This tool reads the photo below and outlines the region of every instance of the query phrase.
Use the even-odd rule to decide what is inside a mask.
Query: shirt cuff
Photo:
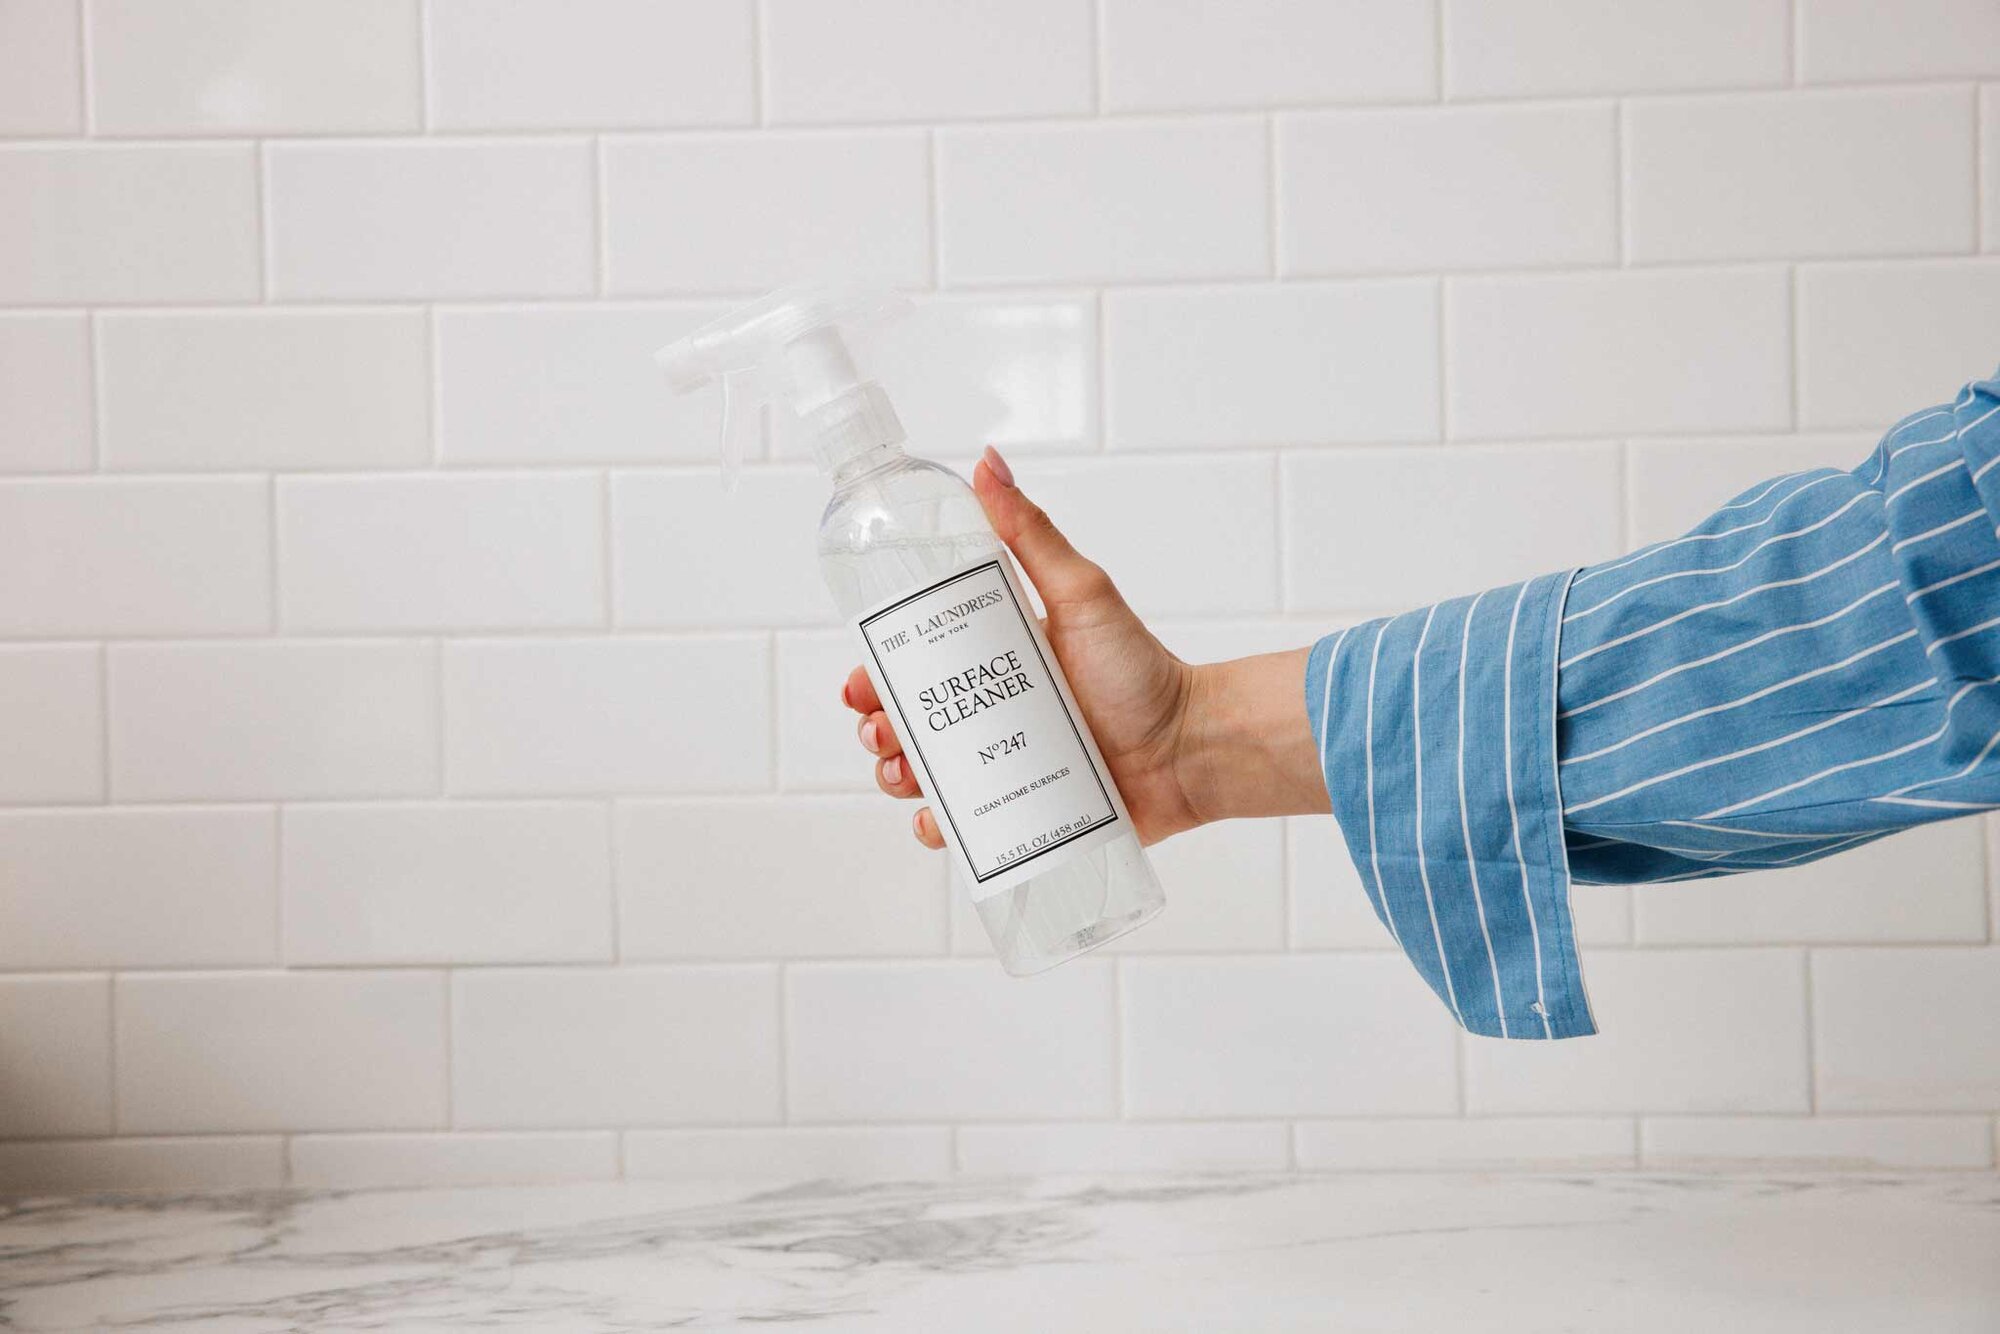
[[[1416,969],[1465,1028],[1480,1035],[1526,1039],[1583,1036],[1597,1031],[1583,985],[1572,925],[1555,734],[1557,651],[1563,605],[1573,570],[1355,626],[1320,639],[1309,654],[1305,698],[1331,803],[1371,905]]]

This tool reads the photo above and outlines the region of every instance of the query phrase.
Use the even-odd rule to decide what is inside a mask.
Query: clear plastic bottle
[[[701,330],[659,354],[677,388],[688,389],[720,377],[758,402],[769,402],[795,411],[813,439],[821,465],[835,487],[819,526],[818,554],[827,585],[843,616],[857,624],[857,653],[868,665],[946,835],[960,884],[969,892],[996,952],[1009,974],[1026,975],[1054,966],[1145,923],[1165,905],[1161,888],[1066,683],[1020,591],[1010,557],[986,520],[972,489],[950,469],[908,455],[902,430],[880,387],[861,379],[840,336],[840,325],[881,313],[882,301],[820,288],[787,289]],[[907,603],[926,613],[925,624],[973,614],[995,626],[974,655],[975,668],[938,684],[961,689],[943,707],[985,710],[962,714],[962,721],[993,724],[977,735],[1004,751],[1012,737],[1025,751],[970,762],[957,727],[961,714],[923,712],[906,678],[897,678],[879,649],[891,640],[875,634],[875,648],[864,615],[899,628],[898,608]],[[975,825],[1009,819],[1002,803],[1015,800],[1045,831],[1000,853]],[[995,644],[1015,646],[1005,654],[1022,695],[1008,699],[989,675],[972,679]],[[1093,813],[1047,829],[1049,800],[1072,800]],[[952,594],[917,601],[960,576],[984,592],[953,607]],[[1015,778],[1066,754],[1070,760],[1039,779],[1049,785],[1031,796]],[[741,397],[727,404],[724,436],[741,423]],[[933,646],[971,626],[934,630]],[[934,736],[920,719],[943,720]],[[904,682],[894,704],[887,686]]]

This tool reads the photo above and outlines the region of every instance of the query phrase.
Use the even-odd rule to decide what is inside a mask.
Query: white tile
[[[0,801],[19,803],[96,801],[104,793],[102,679],[98,649],[89,645],[14,647],[0,650],[0,735],[6,735],[6,761],[0,764]]]
[[[1346,848],[1339,825],[1330,815],[1287,818],[1290,889],[1290,945],[1297,949],[1394,949],[1396,944],[1373,909],[1369,895]]]
[[[695,136],[611,139],[603,145],[604,230],[610,291],[622,294],[759,291],[820,273],[899,286],[922,286],[928,279],[930,256],[927,147],[920,133],[894,131]]]
[[[79,810],[0,813],[0,967],[30,968],[253,966],[277,961],[276,816],[266,808],[187,808],[166,810]]]
[[[1789,292],[1782,270],[1452,279],[1446,286],[1449,431],[1465,439],[1627,433],[1642,434],[1772,430],[1790,426]]]
[[[949,284],[1263,276],[1270,261],[1266,196],[1267,146],[1262,122],[1234,118],[1213,121],[944,130],[937,132],[940,274]]]
[[[109,660],[111,792],[117,799],[142,801],[427,795],[437,785],[436,653],[430,646],[412,643],[114,645]]]
[[[1142,616],[1242,614],[1273,611],[1277,607],[1274,463],[1267,457],[1216,457],[1210,456],[1077,461],[1015,460],[1015,472],[1026,492],[1050,514],[1078,549],[1110,572],[1123,594]],[[1160,540],[1166,532],[1177,535],[1172,543]]]
[[[49,1137],[108,1133],[112,1128],[111,992],[109,980],[101,976],[55,976],[38,978],[0,977],[0,1066],[8,1075],[0,1084],[0,1137]]]
[[[1600,944],[1629,945],[1634,940],[1632,894],[1630,887],[1603,885],[1574,885],[1571,890],[1570,903],[1574,933],[1578,942],[1586,947]]]
[[[79,0],[15,0],[0,7],[0,136],[64,135],[80,133],[83,123],[79,18]]]
[[[1041,1125],[969,1125],[958,1130],[958,1161],[961,1172],[978,1175],[1001,1175],[1279,1171],[1290,1165],[1286,1126],[1277,1121],[1164,1124],[1080,1123]]]
[[[559,962],[608,960],[614,955],[608,814],[597,804],[531,803],[428,804],[292,806],[283,815],[284,950],[290,964]]]
[[[16,147],[0,148],[0,196],[16,205],[0,212],[0,302],[19,304],[94,303],[255,299],[259,290],[258,206],[254,150],[247,144],[196,145]]]
[[[466,476],[286,478],[277,483],[280,617],[283,627],[296,631],[534,628],[577,628],[605,623],[603,481],[577,473]]]
[[[1642,1121],[1643,1161],[1648,1168],[1678,1171],[1708,1169],[1739,1171],[1893,1171],[1940,1168],[1979,1169],[1993,1166],[1993,1141],[1985,1118],[1947,1117],[1870,1118],[1814,1116],[1810,1117],[1652,1117]]]
[[[1355,1120],[1301,1122],[1295,1129],[1299,1168],[1309,1170],[1521,1171],[1532,1170],[1591,1172],[1634,1167],[1636,1158],[1634,1124],[1625,1118],[1522,1118]]]
[[[794,1127],[782,1129],[747,1129],[628,1131],[624,1137],[626,1178],[734,1178],[796,1181],[810,1179],[906,1179],[941,1177],[952,1171],[951,1131],[944,1127]]]
[[[495,5],[482,0],[431,0],[426,13],[432,123],[438,129],[637,127],[748,122],[753,114],[753,0],[718,0],[696,5],[662,5],[646,0],[527,0]]]
[[[1630,258],[1636,262],[1958,252],[1974,248],[1973,117],[1969,90],[1958,88],[1792,93],[1631,102],[1625,109],[1626,224]]]
[[[611,1132],[568,1133],[382,1134],[301,1135],[290,1141],[291,1185],[304,1188],[348,1190],[422,1186],[461,1187],[520,1184],[555,1184],[616,1179],[619,1165],[617,1139]]]
[[[911,809],[880,796],[708,802],[621,802],[617,814],[620,958],[629,959],[692,957],[738,958],[941,954],[947,949],[947,875],[944,859],[917,844],[909,832]]]
[[[1303,445],[1337,441],[1428,440],[1439,434],[1438,291],[1433,281],[1344,285],[1294,285],[1228,289],[1164,289],[1106,295],[1106,432],[1112,448]]]
[[[806,1121],[890,1121],[1110,1116],[1116,1109],[1112,966],[1105,960],[1079,960],[1031,979],[1009,978],[991,959],[974,962],[799,965],[789,970],[787,994],[789,1108],[791,1117]]]
[[[1923,826],[1813,863],[1679,884],[1635,887],[1637,938],[1647,944],[1983,942],[1988,934],[1984,833],[1976,822],[1960,820]]]
[[[93,459],[93,419],[90,338],[86,317],[73,313],[24,313],[0,316],[0,472],[57,472],[89,469]],[[6,10],[0,10],[0,25],[5,23]]]
[[[1608,558],[1620,551],[1618,451],[1609,445],[1570,445],[1333,451],[1294,455],[1284,461],[1287,595],[1294,607],[1400,606],[1468,593],[1548,571]],[[1560,524],[1529,521],[1535,514],[1562,514]]]
[[[1126,1112],[1141,1117],[1172,1117],[1423,1114],[1453,1112],[1458,1100],[1454,1029],[1448,1016],[1401,957],[1344,955],[1294,958],[1125,960],[1123,1005]]]
[[[1790,7],[1787,0],[1646,0],[1610,5],[1593,0],[1447,0],[1444,27],[1447,96],[1470,98],[1559,96],[1786,84],[1789,78]]]
[[[681,303],[617,308],[528,308],[440,311],[437,316],[441,457],[445,464],[648,462],[681,461],[711,463],[718,455],[722,420],[720,391],[676,397],[647,353],[725,313],[724,304]]]
[[[868,121],[1088,114],[1093,108],[1093,11],[1089,0],[1014,0],[1010,3],[932,4],[922,0],[876,0],[865,6],[821,4],[816,0],[767,0],[762,17],[765,107],[774,121]]]
[[[974,453],[987,442],[1012,452],[1049,450],[1077,452],[1094,447],[1097,437],[1098,324],[1096,299],[1088,294],[926,295],[899,321],[849,340],[863,367],[885,387],[908,434],[910,450],[922,455]],[[774,449],[780,457],[811,458],[811,441],[789,413],[772,414]]]
[[[418,310],[107,313],[98,326],[104,463],[111,470],[358,468],[421,466],[431,461],[428,334]]]
[[[1436,94],[1436,0],[1245,0],[1226,6],[1153,4],[1143,0],[1105,0],[1102,17],[1104,96],[1108,108],[1120,110],[1279,105],[1300,103],[1430,99]]]
[[[787,631],[776,635],[778,782],[786,791],[873,791],[872,758],[859,744],[857,730],[859,718],[838,696],[849,672],[862,661],[851,632],[843,631]]]
[[[1801,267],[1799,277],[1802,424],[1809,427],[1855,427],[1880,432],[1902,417],[1935,403],[1949,403],[1964,382],[1991,376],[2000,358],[1992,335],[2000,320],[2000,259],[1913,264]]]
[[[443,1125],[447,1108],[446,994],[443,973],[410,971],[313,973],[255,972],[121,975],[115,985],[119,1131],[149,1133],[418,1128]]]
[[[1806,83],[1842,82],[2000,75],[2000,9],[1986,0],[1908,0],[1893,6],[1873,5],[1866,0],[1799,0],[1799,65]]]
[[[188,0],[166,7],[143,0],[91,0],[89,42],[95,131],[123,135],[302,133],[414,130],[421,124],[421,84],[418,0],[291,0],[279,6],[259,0]]]
[[[1535,1043],[1469,1038],[1465,1043],[1466,1105],[1473,1114],[1660,1112],[1804,1112],[1809,1100],[1804,965],[1799,952],[1787,950],[1681,950],[1659,953],[1624,950],[1593,952],[1583,960],[1584,980],[1600,1033],[1589,1037]]]
[[[1979,174],[1982,185],[1981,211],[1984,226],[1980,246],[1987,251],[2000,250],[2000,91],[1991,84],[1980,89],[1980,125],[1979,136],[1982,152]]]
[[[271,291],[288,298],[498,297],[575,295],[592,292],[596,280],[592,156],[587,142],[489,142],[471,143],[281,143],[267,149],[266,171]]]
[[[487,641],[447,645],[444,653],[445,760],[448,790],[460,795],[722,791],[766,788],[770,780],[769,656],[761,635],[673,640],[561,640],[542,642]]]
[[[2000,1002],[2000,949],[1822,949],[1813,955],[1812,979],[1819,1108],[1831,1111],[1989,1111],[2000,1106],[2000,1030],[1990,1020]]]
[[[281,1187],[286,1183],[284,1141],[279,1137],[204,1136],[183,1138],[76,1139],[0,1144],[0,1191],[12,1194],[71,1194],[108,1191],[212,1191],[263,1190]]]
[[[1525,108],[1452,108],[1286,115],[1278,120],[1279,267],[1286,274],[1599,264],[1617,259],[1617,155],[1614,111],[1608,104]]]
[[[270,515],[267,484],[260,478],[219,480],[143,480],[72,479],[0,484],[0,565],[8,574],[0,584],[0,634],[48,636],[234,633],[263,631],[270,626]]]
[[[1779,476],[1824,467],[1848,470],[1866,459],[1877,442],[1873,437],[1859,434],[1695,440],[1635,441],[1627,447],[1627,474],[1632,543],[1636,546],[1678,536],[1729,503]]]
[[[831,488],[816,470],[797,467],[742,470],[730,489],[716,470],[615,472],[610,483],[615,621],[622,627],[759,626],[829,622],[837,610],[820,576],[815,534]]]
[[[1200,952],[1282,950],[1286,941],[1283,824],[1276,820],[1230,820],[1200,827],[1153,846],[1147,850],[1166,897],[1167,909],[1138,931],[1124,937],[1111,947],[1116,952]]]
[[[469,1127],[599,1126],[641,1123],[743,1123],[775,1120],[779,1106],[778,976],[763,965],[671,969],[487,970],[456,973],[453,1000],[453,1105],[458,1124]]]

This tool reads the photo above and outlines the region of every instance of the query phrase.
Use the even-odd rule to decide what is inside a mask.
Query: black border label
[[[856,623],[876,669],[876,675],[894,706],[905,744],[922,755],[922,750],[875,645],[870,627],[878,620],[952,584],[990,569],[998,572],[1026,636],[1051,683],[1056,678],[1025,612],[1001,558],[997,557],[948,576],[871,613]],[[932,779],[929,795],[951,824],[956,843],[977,885],[994,879],[1085,836],[1116,824],[1120,820],[1118,803],[1106,787],[1091,747],[1068,706],[1064,691],[1057,690],[1055,696],[1110,814],[1107,819],[1093,823],[1025,856],[1016,858],[981,876],[927,758],[924,762],[925,775]]]

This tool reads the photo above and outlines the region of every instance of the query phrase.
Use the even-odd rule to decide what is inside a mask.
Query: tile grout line
[[[86,342],[87,401],[90,415],[91,474],[101,475],[105,473],[104,419],[105,415],[101,310],[93,306],[84,311]]]
[[[79,0],[76,13],[78,48],[78,63],[81,137],[87,140],[96,137],[96,120],[93,94],[95,75],[91,34],[93,11],[93,0]]]
[[[1106,112],[1106,28],[1105,0],[1091,0],[1091,82],[1093,115],[1101,118]]]
[[[1278,121],[1276,113],[1267,113],[1264,117],[1265,143],[1265,204],[1267,211],[1267,269],[1269,280],[1276,282],[1282,279],[1280,257],[1281,251],[1279,174]]]
[[[1625,111],[1625,98],[1619,97],[1613,101],[1613,216],[1616,235],[1618,269],[1622,270],[1631,268],[1630,216],[1628,175],[1630,155],[1628,140],[1629,124]]]
[[[593,135],[591,139],[590,176],[593,216],[594,274],[596,298],[602,299],[608,295],[610,287],[608,217],[608,199],[605,144],[602,135]]]
[[[767,102],[768,98],[768,84],[766,50],[766,27],[765,0],[750,0],[750,47],[752,86],[752,127],[763,128],[768,122]]]
[[[1814,974],[1817,951],[1808,945],[1803,951],[1802,964],[1806,1069],[1807,1081],[1807,1116],[1817,1116],[1820,1110],[1818,1044],[1817,1038],[1818,1020],[1815,1001]]]
[[[1786,30],[1786,46],[1789,86],[1795,89],[1803,85],[1803,44],[1804,18],[1800,0],[1789,0]]]
[[[926,149],[926,220],[928,235],[928,277],[929,289],[934,292],[942,287],[942,206],[939,185],[941,148],[936,128],[930,128],[925,131]]]
[[[434,44],[431,39],[432,13],[432,0],[419,0],[416,17],[417,64],[419,83],[419,120],[421,133],[427,138],[435,126],[436,114],[434,103],[436,83],[432,66]]]
[[[119,974],[115,969],[106,973],[105,990],[107,1002],[107,1059],[109,1135],[119,1135],[122,1110],[120,1104],[118,1048],[119,1026],[118,1022]]]

